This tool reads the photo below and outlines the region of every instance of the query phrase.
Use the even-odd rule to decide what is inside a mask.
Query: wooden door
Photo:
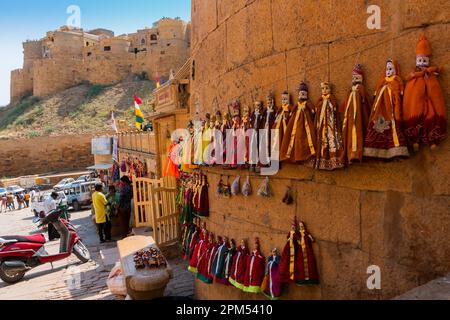
[[[177,187],[175,177],[166,177],[160,180],[156,180],[145,178],[139,178],[133,177],[134,202],[136,222],[136,227],[153,227],[153,236],[158,246],[164,246],[175,242],[180,239],[180,224],[179,226],[180,213],[179,209],[176,205]]]
[[[175,116],[170,116],[165,118],[159,119],[157,121],[157,153],[159,156],[158,163],[158,167],[159,177],[163,177],[163,172],[162,172],[168,156],[168,149],[171,144],[171,135],[176,128]]]

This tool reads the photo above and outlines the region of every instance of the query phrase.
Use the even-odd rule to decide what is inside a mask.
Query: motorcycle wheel
[[[24,271],[18,272],[14,272],[6,271],[3,267],[3,265],[1,265],[0,268],[0,279],[6,283],[9,284],[14,284],[22,280],[25,275],[25,273]]]
[[[83,263],[87,263],[90,259],[90,255],[89,251],[85,245],[80,241],[79,241],[74,245],[73,250],[73,252],[78,259]]]

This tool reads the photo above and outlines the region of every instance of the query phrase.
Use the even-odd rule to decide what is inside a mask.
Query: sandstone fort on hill
[[[191,24],[178,19],[164,18],[153,24],[153,28],[146,28],[130,34],[115,36],[113,31],[98,29],[87,31],[63,27],[55,31],[47,32],[46,36],[39,40],[23,42],[24,58],[23,68],[11,72],[11,105],[18,103],[22,97],[29,95],[43,97],[77,85],[83,82],[88,82],[94,85],[109,85],[117,83],[134,74],[140,74],[151,79],[156,76],[168,77],[171,70],[176,70],[182,66],[190,55],[190,42]]]

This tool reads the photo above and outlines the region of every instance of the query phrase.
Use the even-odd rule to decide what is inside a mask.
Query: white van
[[[92,205],[92,195],[95,190],[95,185],[101,181],[92,181],[90,182],[77,182],[73,183],[70,187],[63,190],[67,197],[69,206],[72,206],[75,211],[80,211],[83,207]]]

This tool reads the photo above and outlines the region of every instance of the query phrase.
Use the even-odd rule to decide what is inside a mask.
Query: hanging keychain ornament
[[[291,187],[289,186],[288,185],[286,193],[283,199],[283,203],[285,203],[287,205],[292,205],[294,202],[293,192]]]
[[[270,181],[269,177],[266,177],[266,178],[263,182],[258,189],[258,193],[257,191],[258,196],[269,198],[272,196],[272,195],[270,187]]]
[[[231,187],[231,194],[234,196],[238,196],[240,192],[240,176],[237,176],[233,183]]]
[[[246,197],[247,197],[251,196],[253,191],[252,188],[250,181],[250,176],[247,176],[247,179],[242,188],[242,194]]]
[[[218,197],[219,196],[223,196],[224,191],[223,176],[221,175],[218,183],[216,191]]]

